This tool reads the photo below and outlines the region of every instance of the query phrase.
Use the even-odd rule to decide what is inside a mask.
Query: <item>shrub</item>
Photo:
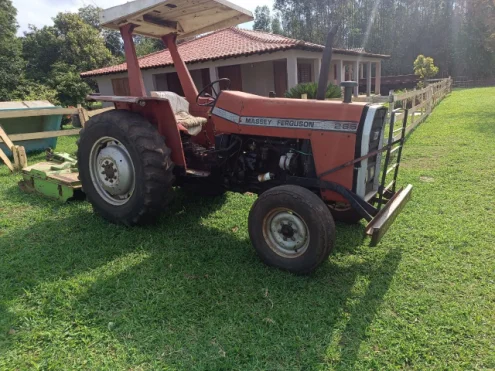
[[[24,100],[28,101],[33,100],[45,100],[55,105],[59,105],[58,94],[56,90],[49,87],[38,82],[31,80],[26,79],[21,76],[19,83],[16,89],[12,93],[12,100]]]
[[[438,67],[434,65],[434,60],[430,57],[426,57],[420,53],[416,59],[413,64],[414,74],[420,77],[421,81],[418,84],[418,88],[422,88],[426,86],[426,80],[432,78],[437,75],[439,71]]]
[[[290,89],[285,93],[285,97],[290,98],[300,99],[302,94],[307,94],[307,99],[316,99],[317,90],[318,88],[318,84],[314,82],[308,83],[301,83]],[[341,97],[341,89],[337,85],[329,84],[326,89],[325,97],[326,99],[333,98],[337,98]]]

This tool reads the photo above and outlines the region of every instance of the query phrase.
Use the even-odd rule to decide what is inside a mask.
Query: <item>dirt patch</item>
[[[430,183],[434,182],[434,178],[426,176],[420,176],[420,181],[428,183]]]
[[[435,170],[441,168],[442,159],[445,155],[445,150],[442,148],[437,148],[433,151],[431,147],[430,148],[426,147],[423,153],[410,154],[406,157],[405,157],[401,163],[401,167],[408,169],[416,169]]]

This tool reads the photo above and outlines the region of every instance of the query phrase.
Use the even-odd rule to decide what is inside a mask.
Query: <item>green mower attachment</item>
[[[81,183],[78,178],[77,160],[73,158],[67,153],[54,153],[51,149],[47,149],[47,161],[23,168],[22,171],[23,180],[19,182],[20,189],[28,193],[37,193],[50,198],[59,200],[64,202],[70,199],[78,198],[82,198],[84,194],[82,193]]]

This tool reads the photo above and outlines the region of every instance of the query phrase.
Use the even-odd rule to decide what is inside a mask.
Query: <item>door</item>
[[[171,72],[173,73],[167,73],[167,83],[168,91],[174,92],[175,93],[183,97],[184,93],[177,73],[175,72]]]
[[[230,90],[242,91],[242,78],[241,69],[240,65],[234,65],[230,66],[218,67],[218,74],[219,78],[227,78],[231,80]],[[226,87],[225,84],[221,84],[221,88],[223,91]]]
[[[130,96],[130,90],[129,85],[128,78],[114,78],[116,79],[111,79],[113,90],[114,95],[119,96]]]
[[[203,68],[205,69],[201,69],[201,73],[202,85],[203,88],[209,84],[211,83],[209,69],[207,68]],[[207,93],[211,95],[212,94],[211,89],[210,87],[206,92]]]
[[[286,61],[273,61],[274,75],[274,81],[275,93],[277,97],[283,97],[288,89],[287,78],[287,65]]]

